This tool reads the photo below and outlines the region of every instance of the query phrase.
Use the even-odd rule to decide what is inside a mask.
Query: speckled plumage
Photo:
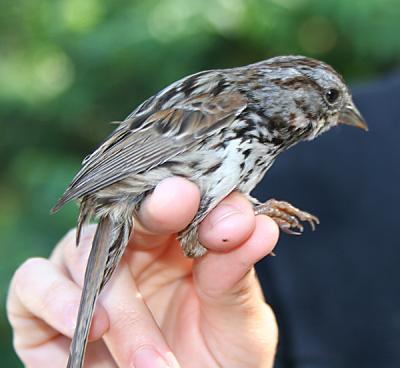
[[[200,208],[193,222],[179,234],[182,247],[186,256],[199,257],[207,251],[197,240],[197,227],[204,217],[226,196],[234,190],[249,194],[275,160],[278,154],[301,140],[310,140],[341,122],[347,124],[366,128],[352,101],[351,96],[342,78],[329,66],[319,61],[299,56],[286,56],[271,59],[247,66],[232,69],[204,71],[182,79],[167,87],[143,103],[125,119],[101,146],[83,161],[83,166],[55,207],[55,211],[68,201],[78,198],[81,202],[81,210],[78,222],[78,243],[81,226],[91,216],[99,217],[100,222],[89,259],[76,331],[73,339],[68,367],[81,367],[90,323],[96,298],[117,265],[127,243],[132,225],[132,220],[143,199],[162,179],[175,175],[186,177],[198,185],[202,194]],[[291,228],[302,229],[297,220],[318,221],[313,217],[285,204],[272,202],[262,205],[254,200],[258,213],[266,213],[274,217],[283,230],[293,232]]]

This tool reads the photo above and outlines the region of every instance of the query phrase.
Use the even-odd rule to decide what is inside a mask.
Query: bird
[[[208,213],[225,197],[235,190],[247,196],[253,205],[255,214],[265,214],[274,219],[282,231],[291,234],[301,234],[303,230],[302,222],[308,222],[314,230],[319,221],[317,217],[299,209],[287,202],[271,199],[263,204],[249,194],[274,162],[279,154],[301,141],[309,141],[335,126],[343,124],[367,130],[367,124],[352,100],[351,93],[342,76],[329,65],[321,61],[303,56],[288,55],[274,57],[252,64],[233,68],[201,71],[178,80],[146,100],[127,116],[97,149],[83,160],[81,168],[51,211],[56,213],[67,201],[76,200],[80,203],[76,240],[78,246],[83,225],[92,218],[97,218],[98,222],[85,273],[84,282],[76,326],[70,349],[67,368],[82,368],[88,335],[98,295],[109,280],[123,255],[141,203],[163,179],[174,176],[181,176],[193,182],[199,187],[201,194],[199,209],[191,223],[177,235],[185,255],[194,258],[203,256],[207,251],[198,238],[198,226]]]

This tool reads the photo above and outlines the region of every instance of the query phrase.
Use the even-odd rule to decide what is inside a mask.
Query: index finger
[[[169,236],[182,230],[191,222],[198,210],[200,199],[200,190],[194,183],[181,177],[171,177],[161,181],[154,190],[143,202],[140,208],[130,244],[140,249],[163,245],[169,238]]]

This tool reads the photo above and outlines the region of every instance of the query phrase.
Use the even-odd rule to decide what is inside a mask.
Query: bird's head
[[[344,124],[368,130],[366,123],[352,101],[351,94],[342,77],[330,66],[320,61],[300,56],[281,56],[253,65],[259,70],[255,73],[264,80],[257,85],[262,87],[254,90],[254,96],[263,107],[263,113],[269,126],[269,130],[280,139],[291,144],[303,139],[310,140],[334,126]]]

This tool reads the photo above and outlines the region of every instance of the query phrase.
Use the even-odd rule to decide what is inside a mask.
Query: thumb
[[[257,261],[271,253],[278,240],[279,230],[275,222],[267,216],[254,216],[253,208],[245,196],[239,193],[233,193],[223,200],[207,217],[199,227],[199,241],[209,249],[208,253],[203,257],[195,260],[193,272],[197,288],[201,294],[208,295],[214,300],[234,297],[237,289],[241,289],[249,282],[247,275]]]
[[[213,234],[207,234],[208,239],[215,239],[218,245],[207,244],[209,251],[205,256],[195,261],[193,271],[195,285],[200,303],[201,315],[206,317],[206,324],[223,336],[230,336],[229,342],[235,344],[234,338],[239,346],[245,334],[253,334],[254,341],[257,335],[264,345],[274,349],[277,331],[276,323],[273,313],[265,301],[253,267],[257,261],[271,253],[278,240],[279,230],[275,222],[268,217],[262,215],[254,217],[252,206],[244,196],[237,193],[230,196],[213,211],[204,222],[204,227],[208,226],[206,221],[211,221],[217,225],[210,230]],[[230,234],[238,234],[242,236],[247,231],[239,226],[250,227],[248,237],[232,248],[221,249],[221,237],[220,230],[226,238],[226,229],[230,226],[224,222],[230,222],[230,217],[222,213],[221,206],[227,208],[225,201],[229,201],[232,206],[239,210],[234,212],[237,228]],[[236,239],[231,235],[230,244],[236,243]],[[223,220],[211,219],[214,215],[220,216]],[[201,242],[204,229],[199,228]],[[249,216],[253,216],[253,221],[245,220]],[[238,222],[238,216],[242,216],[243,220]]]
[[[261,215],[255,218],[255,226],[250,236],[238,246],[232,249],[225,251],[219,251],[211,250],[203,257],[195,261],[194,265],[193,274],[197,290],[202,301],[206,304],[222,310],[226,307],[231,310],[234,305],[243,306],[243,298],[251,298],[251,303],[255,302],[254,298],[264,301],[254,270],[254,264],[262,258],[270,254],[275,246],[278,239],[279,230],[276,224],[273,220],[266,216]],[[228,216],[224,221],[230,221]]]

